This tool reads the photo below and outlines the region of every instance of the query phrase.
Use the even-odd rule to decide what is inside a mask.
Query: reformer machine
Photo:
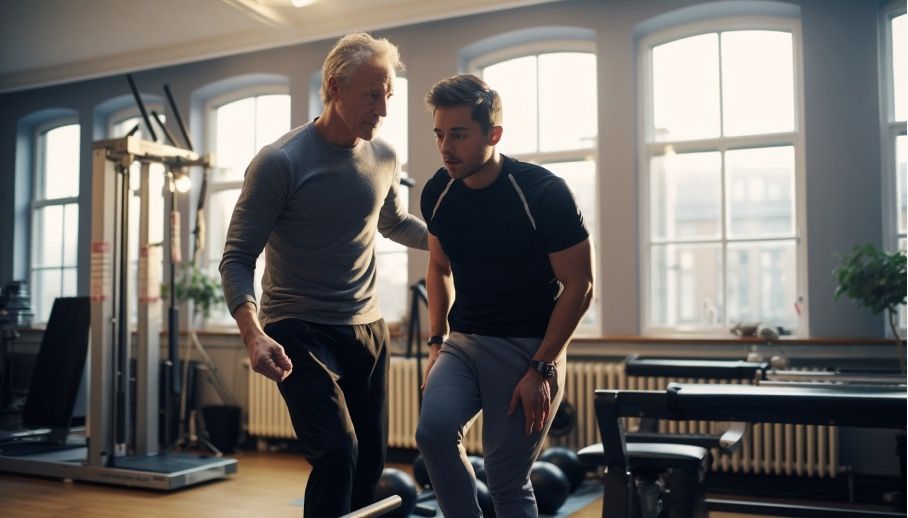
[[[93,146],[91,273],[90,293],[91,309],[90,373],[87,447],[18,457],[0,457],[0,470],[19,473],[163,490],[172,490],[224,477],[237,471],[237,461],[231,458],[202,456],[161,451],[159,435],[159,384],[162,314],[160,291],[165,245],[173,252],[175,231],[169,240],[164,239],[164,227],[178,224],[173,207],[166,215],[162,190],[168,192],[174,171],[191,166],[209,167],[208,160],[191,151],[132,137],[98,141]],[[137,294],[130,293],[128,254],[130,167],[136,161],[140,162],[139,256]],[[131,408],[131,382],[130,305],[137,301],[137,327],[135,347],[135,409]],[[176,366],[176,351],[170,350],[171,362]],[[171,333],[177,323],[171,318]]]

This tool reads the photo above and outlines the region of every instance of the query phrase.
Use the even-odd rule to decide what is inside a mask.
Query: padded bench
[[[630,442],[626,444],[629,467],[632,473],[641,470],[656,470],[675,469],[690,472],[705,472],[709,455],[708,450],[703,447],[683,444],[655,443],[636,443]],[[598,443],[583,448],[577,453],[580,460],[590,466],[602,466],[606,464],[606,459],[602,443]]]

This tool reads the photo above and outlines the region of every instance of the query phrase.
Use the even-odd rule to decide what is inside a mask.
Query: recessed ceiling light
[[[307,6],[315,2],[317,0],[290,0],[291,4],[295,7],[299,8]]]

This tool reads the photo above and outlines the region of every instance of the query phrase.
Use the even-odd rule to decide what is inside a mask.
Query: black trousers
[[[304,518],[336,517],[371,503],[375,487],[381,475],[386,457],[388,428],[387,385],[389,362],[387,327],[383,319],[366,325],[334,326],[311,323],[296,319],[286,319],[265,326],[265,332],[284,347],[293,364],[292,373],[278,386],[287,405],[293,425],[304,454],[313,467],[305,489]]]

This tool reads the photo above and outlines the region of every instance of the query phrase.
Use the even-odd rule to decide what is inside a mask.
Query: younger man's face
[[[492,156],[494,152],[493,136],[497,128],[493,128],[488,134],[484,133],[480,124],[472,119],[472,107],[467,105],[445,107],[441,105],[434,110],[434,130],[437,145],[445,168],[450,176],[455,179],[462,180],[476,173]]]

